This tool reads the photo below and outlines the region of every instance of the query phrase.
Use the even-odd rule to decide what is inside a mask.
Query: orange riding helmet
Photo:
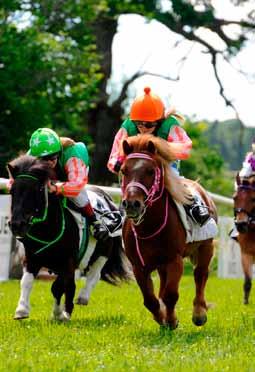
[[[150,87],[144,87],[144,95],[140,96],[136,98],[131,106],[130,115],[130,119],[134,121],[144,121],[153,122],[158,120],[164,117],[164,105],[161,99],[156,95],[152,93]]]

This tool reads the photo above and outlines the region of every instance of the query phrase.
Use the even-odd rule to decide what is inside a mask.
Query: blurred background
[[[27,149],[30,135],[38,127],[51,127],[60,134],[87,143],[91,157],[90,182],[110,186],[119,180],[107,170],[106,165],[114,136],[129,111],[130,104],[136,95],[142,92],[144,86],[149,86],[164,100],[166,107],[175,107],[186,119],[185,128],[193,141],[193,151],[190,159],[181,163],[182,174],[188,178],[197,179],[210,191],[231,197],[233,191],[234,177],[241,164],[255,134],[255,73],[254,69],[255,43],[255,1],[163,0],[53,0],[2,0],[0,7],[0,176],[6,177],[6,162]]]

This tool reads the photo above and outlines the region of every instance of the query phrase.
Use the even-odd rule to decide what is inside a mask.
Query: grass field
[[[67,324],[56,323],[49,320],[52,304],[49,282],[36,281],[32,292],[31,301],[32,308],[30,318],[22,321],[12,320],[19,295],[19,281],[0,282],[0,371],[145,371],[255,371],[255,291],[251,296],[251,304],[247,306],[242,304],[242,280],[221,280],[215,277],[209,278],[207,289],[207,300],[215,304],[214,308],[209,311],[207,324],[203,327],[196,327],[191,323],[192,303],[194,292],[193,277],[188,275],[181,278],[180,297],[177,308],[180,324],[176,331],[160,330],[159,326],[153,321],[149,313],[143,306],[140,293],[135,283],[123,285],[120,289],[101,282],[95,289],[88,307],[80,307],[76,304],[71,322]],[[78,289],[83,284],[81,280],[77,282]]]

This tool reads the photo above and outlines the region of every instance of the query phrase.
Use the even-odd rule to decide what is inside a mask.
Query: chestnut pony
[[[248,304],[249,300],[249,296],[252,284],[252,266],[254,262],[255,258],[255,176],[251,177],[246,180],[241,180],[237,173],[236,180],[237,189],[233,197],[234,205],[235,225],[239,234],[238,235],[237,239],[240,245],[241,251],[241,261],[244,274],[244,284],[243,288],[244,292],[244,304]]]
[[[151,135],[144,134],[128,138],[123,143],[123,148],[125,160],[121,168],[122,177],[122,205],[126,213],[126,218],[123,228],[123,239],[126,253],[132,265],[135,277],[143,296],[145,306],[153,315],[156,322],[171,329],[175,329],[179,323],[174,309],[179,297],[178,289],[183,272],[183,257],[189,257],[194,265],[194,273],[196,292],[193,304],[193,311],[192,320],[195,325],[202,326],[207,320],[207,307],[204,292],[208,276],[208,269],[213,253],[213,239],[186,244],[186,233],[180,218],[173,198],[182,203],[190,203],[190,195],[189,187],[196,189],[202,196],[212,215],[216,219],[216,207],[205,191],[198,183],[176,176],[169,166],[169,162],[177,157],[182,145],[171,143]],[[156,269],[160,277],[159,299],[155,294],[151,274]]]

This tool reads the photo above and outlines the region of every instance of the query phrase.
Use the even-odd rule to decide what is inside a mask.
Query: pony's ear
[[[7,169],[9,174],[11,177],[11,178],[15,179],[15,178],[17,174],[17,168],[13,166],[9,163],[7,165]]]
[[[240,185],[241,184],[241,180],[239,175],[239,171],[236,176],[236,181],[237,185]]]
[[[156,148],[153,142],[152,141],[148,141],[147,149],[151,154],[155,154],[156,152]]]
[[[132,154],[133,148],[131,145],[130,146],[127,140],[124,140],[122,144],[124,153],[125,155],[129,155],[131,152]]]

